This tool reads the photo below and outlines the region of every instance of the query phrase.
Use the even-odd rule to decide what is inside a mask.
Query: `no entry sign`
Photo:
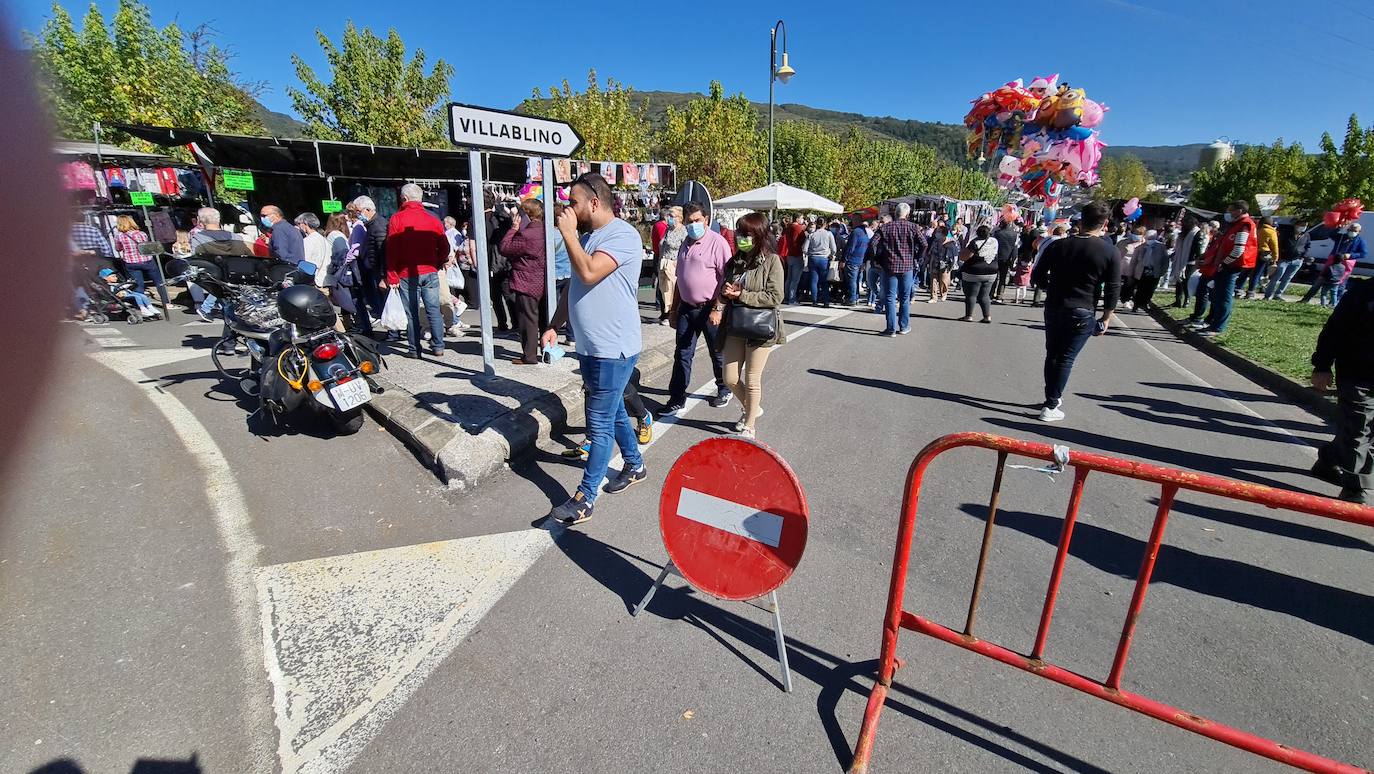
[[[764,446],[737,438],[711,438],[694,445],[678,459],[667,475],[660,500],[660,526],[667,552],[680,574],[697,589],[722,599],[741,601],[761,597],[777,589],[788,579],[801,560],[807,538],[809,513],[803,491],[793,471],[781,457]]]

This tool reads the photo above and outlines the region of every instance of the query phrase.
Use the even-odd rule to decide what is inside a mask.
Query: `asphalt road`
[[[141,759],[194,760],[206,771],[816,771],[845,769],[875,667],[903,481],[915,452],[941,434],[975,429],[1330,495],[1333,491],[1305,475],[1324,425],[1132,314],[1125,330],[1091,341],[1071,381],[1063,424],[1035,422],[1043,342],[1035,309],[999,306],[992,326],[956,322],[962,304],[914,305],[913,336],[883,339],[875,314],[811,309],[788,313],[796,336],[769,360],[759,437],[792,464],[811,502],[811,538],[799,570],[780,593],[796,691],[780,691],[768,612],[748,604],[713,601],[672,577],[639,620],[628,615],[667,559],[656,527],[660,485],[672,461],[697,440],[723,432],[739,412],[698,403],[654,440],[648,483],[599,501],[595,519],[574,530],[545,530],[538,518],[575,486],[581,470],[551,443],[532,461],[467,493],[447,492],[375,424],[349,439],[249,433],[245,409],[215,379],[201,347],[215,328],[163,324],[116,330],[134,346],[100,346],[102,335],[67,325],[68,367],[41,420],[50,427],[6,501],[0,557],[4,605],[0,682],[18,687],[0,709],[0,771],[23,771],[68,758],[87,771],[128,771]],[[1298,747],[1371,767],[1374,732],[1374,578],[1366,570],[1374,539],[1368,529],[1199,497],[1180,496],[1161,551],[1122,687]],[[907,631],[898,647],[905,660],[879,730],[873,771],[1267,771],[1282,767]],[[1090,476],[1045,658],[1099,679],[1109,668],[1158,492],[1148,485]],[[979,618],[978,636],[1026,653],[1034,635],[1070,481],[1030,471],[1008,470]],[[963,623],[995,455],[962,449],[935,463],[923,492],[906,608],[957,628]],[[692,384],[709,382],[707,359],[699,356]],[[645,396],[662,403],[666,385],[648,385]]]

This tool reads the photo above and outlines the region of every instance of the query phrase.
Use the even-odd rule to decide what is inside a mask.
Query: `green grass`
[[[1304,383],[1311,374],[1310,358],[1320,331],[1332,310],[1314,304],[1306,304],[1237,299],[1227,331],[1215,338],[1214,342]],[[1186,309],[1173,309],[1173,291],[1155,295],[1155,301],[1172,318],[1182,320],[1191,313],[1191,305]],[[1298,299],[1307,290],[1306,286],[1290,285],[1287,296]]]

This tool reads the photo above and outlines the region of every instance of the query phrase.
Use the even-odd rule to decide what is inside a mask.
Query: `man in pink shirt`
[[[677,282],[668,321],[676,330],[677,353],[669,391],[669,402],[663,412],[672,415],[684,407],[698,336],[705,335],[715,377],[717,396],[710,401],[713,407],[724,407],[731,401],[732,393],[725,385],[722,374],[723,359],[715,341],[717,329],[709,323],[709,316],[714,298],[724,279],[725,268],[732,254],[731,246],[724,237],[709,228],[709,219],[700,204],[690,203],[683,207],[687,237],[679,250],[677,262]]]

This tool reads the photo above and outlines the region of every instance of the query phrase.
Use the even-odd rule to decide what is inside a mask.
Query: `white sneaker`
[[[157,318],[161,316],[159,311],[155,308],[149,307],[140,311],[140,314],[146,318]]]
[[[460,323],[452,326],[448,330],[448,335],[457,338],[463,336],[463,327]]]
[[[745,439],[755,439],[756,436],[754,428],[743,427],[738,433],[738,437]]]
[[[1056,422],[1064,420],[1066,416],[1064,412],[1058,408],[1047,408],[1043,408],[1039,416],[1039,420],[1043,422]]]

